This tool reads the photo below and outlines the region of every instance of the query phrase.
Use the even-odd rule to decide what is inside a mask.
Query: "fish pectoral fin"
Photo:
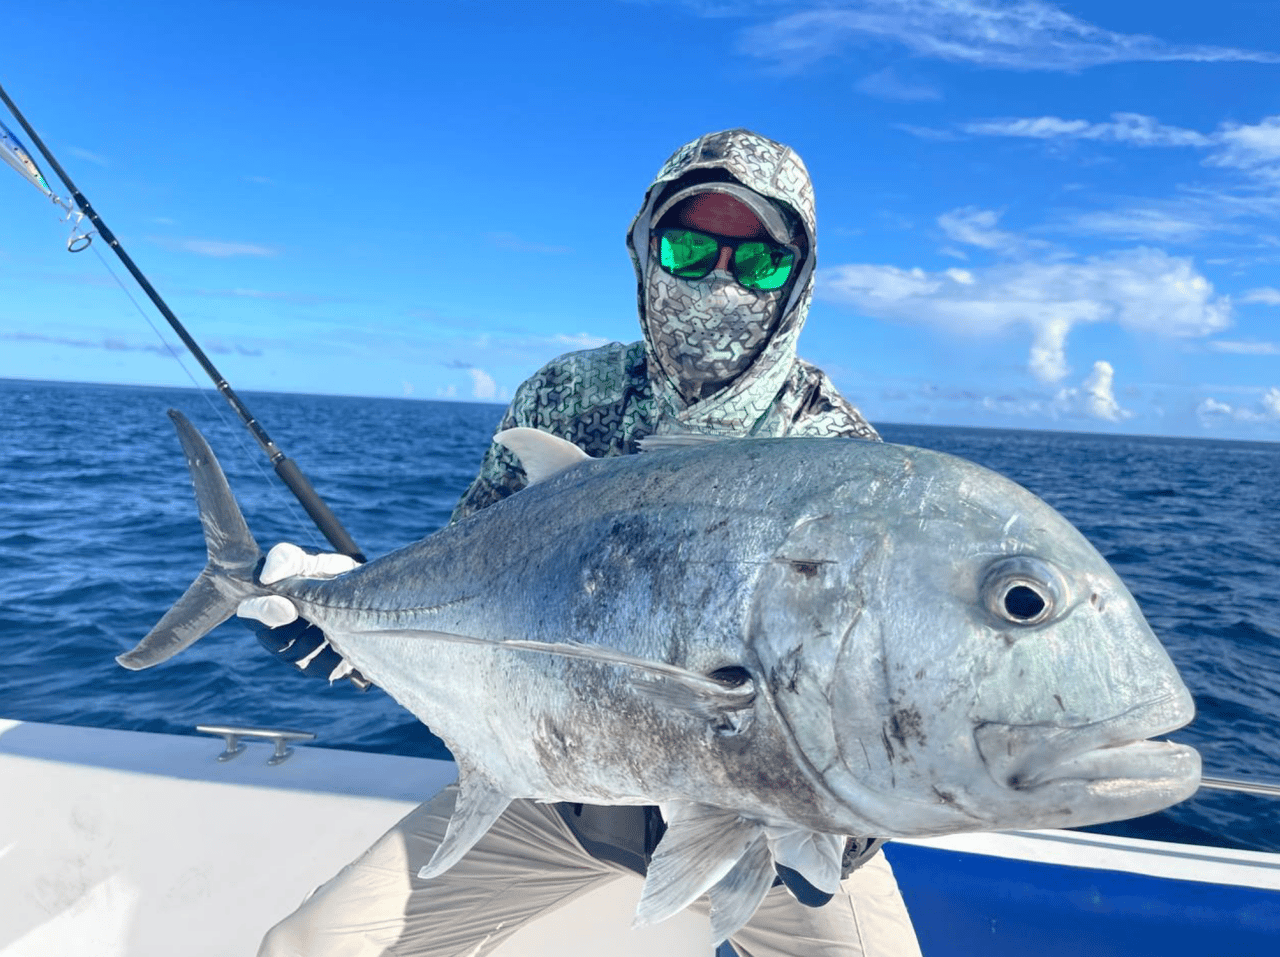
[[[757,838],[729,872],[708,891],[713,946],[717,946],[748,922],[774,883],[776,873],[766,839],[762,836]]]
[[[842,876],[844,851],[846,844],[846,837],[799,828],[784,828],[766,824],[764,829],[771,856],[777,864],[795,871],[816,889],[831,896],[839,891]]]
[[[474,771],[469,771],[460,765],[459,791],[454,811],[442,840],[432,857],[418,872],[418,877],[425,880],[439,876],[459,861],[484,835],[507,808],[512,799],[495,786],[486,776]]]
[[[681,669],[674,669],[669,673],[642,673],[633,677],[630,683],[633,689],[667,708],[688,712],[705,721],[718,735],[729,736],[742,733],[749,728],[753,714],[752,708],[756,698],[754,685],[749,679],[737,685],[726,684],[709,677]]]
[[[541,430],[523,427],[502,430],[494,436],[494,440],[508,449],[516,455],[525,471],[529,486],[546,480],[592,457],[571,442]]]
[[[724,879],[762,835],[760,824],[745,819],[735,812],[699,804],[678,804],[663,807],[668,828],[658,845],[649,866],[641,898],[635,915],[634,926],[641,927],[659,922],[679,912]]]
[[[693,713],[706,721],[720,734],[738,734],[749,726],[756,696],[754,684],[749,678],[732,684],[678,666],[633,655],[610,647],[568,642],[552,642],[524,639],[492,639],[454,633],[419,629],[371,629],[350,632],[360,639],[413,639],[482,646],[498,649],[582,660],[604,666],[627,669],[633,673],[630,682],[634,690],[669,707]]]

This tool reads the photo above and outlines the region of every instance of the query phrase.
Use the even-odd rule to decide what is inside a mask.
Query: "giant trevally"
[[[529,429],[499,435],[524,462],[531,486],[447,528],[330,581],[293,578],[265,587],[254,578],[260,554],[208,444],[177,412],[172,414],[186,452],[209,550],[209,564],[184,596],[120,664],[136,670],[166,660],[230,616],[245,597],[280,594],[323,630],[343,657],[446,740],[458,763],[462,794],[446,837],[422,876],[438,875],[459,859],[514,798],[662,806],[669,828],[654,854],[636,917],[655,921],[710,893],[713,935],[721,940],[748,920],[783,863],[829,893],[839,884],[842,836],[907,837],[981,830],[1075,826],[1144,815],[1190,796],[1199,784],[1199,755],[1191,748],[1152,739],[1192,719],[1192,699],[1124,584],[1080,533],[1037,496],[989,470],[938,452],[859,440],[793,438],[726,441],[592,460],[568,443]]]

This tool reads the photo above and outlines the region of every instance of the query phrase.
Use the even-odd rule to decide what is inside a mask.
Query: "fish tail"
[[[232,616],[243,599],[269,592],[254,581],[254,571],[261,557],[261,552],[251,534],[218,462],[204,437],[180,412],[169,410],[187,459],[208,551],[208,563],[186,592],[134,649],[117,657],[117,662],[129,670],[140,670],[159,664],[180,652]]]

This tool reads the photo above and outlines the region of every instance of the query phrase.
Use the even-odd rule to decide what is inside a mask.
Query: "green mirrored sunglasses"
[[[783,287],[791,277],[798,257],[798,248],[755,239],[749,240],[722,236],[684,228],[663,228],[654,232],[658,239],[659,263],[664,270],[678,277],[696,279],[705,277],[715,268],[721,247],[729,246],[733,251],[730,261],[730,269],[736,280],[747,289],[770,291]]]

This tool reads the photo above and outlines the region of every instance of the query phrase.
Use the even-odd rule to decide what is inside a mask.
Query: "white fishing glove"
[[[360,689],[370,685],[346,660],[340,657],[320,630],[299,616],[298,608],[287,598],[277,594],[244,599],[237,608],[237,616],[248,620],[265,647],[279,658],[293,664],[306,674],[313,676],[326,675],[332,682],[348,676]],[[348,556],[331,553],[310,553],[291,543],[279,543],[268,552],[258,576],[260,583],[269,585],[293,577],[327,580],[354,569],[359,564]]]
[[[261,584],[270,585],[291,577],[299,577],[326,580],[334,578],[357,567],[358,563],[348,556],[334,553],[322,553],[312,554],[291,543],[279,543],[268,552],[258,578]],[[246,599],[239,604],[236,612],[239,617],[252,619],[274,628],[290,623],[299,617],[297,609],[289,599],[277,594]]]

